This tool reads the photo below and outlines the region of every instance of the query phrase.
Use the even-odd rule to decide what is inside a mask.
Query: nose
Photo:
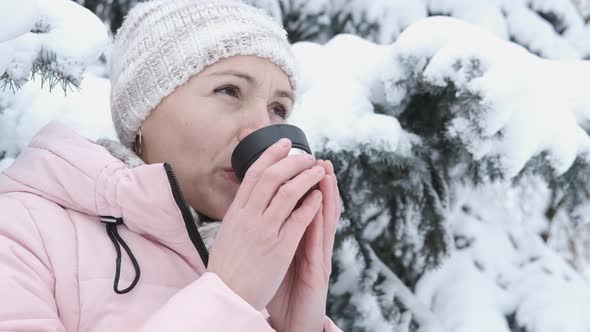
[[[271,120],[269,114],[267,110],[258,108],[257,110],[250,112],[248,116],[244,117],[244,122],[239,131],[238,135],[238,139],[240,142],[246,137],[253,132],[261,128],[271,125]]]

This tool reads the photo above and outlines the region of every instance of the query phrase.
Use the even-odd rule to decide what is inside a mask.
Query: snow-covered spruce
[[[456,203],[449,216],[452,232],[455,239],[455,248],[440,268],[427,273],[421,278],[416,287],[416,293],[420,300],[433,310],[441,323],[444,331],[459,332],[509,332],[513,331],[540,332],[585,332],[590,330],[590,320],[585,310],[590,304],[590,288],[577,272],[543,242],[535,231],[546,227],[547,219],[542,212],[550,197],[550,190],[539,177],[526,177],[526,186],[515,187],[508,182],[489,184],[475,188],[468,185],[457,188]]]
[[[114,137],[108,106],[109,83],[107,79],[96,77],[95,73],[84,73],[85,68],[94,63],[103,52],[108,44],[107,30],[101,21],[90,11],[69,0],[24,0],[18,1],[0,1],[0,12],[3,18],[0,22],[0,170],[6,168],[39,129],[52,119],[59,119],[81,130],[90,138],[98,138],[104,136]],[[60,86],[69,95],[50,93],[55,86]],[[89,82],[83,82],[83,77],[87,77]],[[73,91],[72,86],[79,88]]]
[[[513,331],[542,332],[551,330],[538,324],[541,320],[553,326],[585,326],[584,316],[557,313],[549,318],[528,308],[530,301],[540,301],[552,309],[555,298],[547,294],[539,298],[528,288],[513,288],[523,296],[506,297],[503,283],[491,282],[478,292],[466,286],[472,297],[464,293],[444,293],[452,282],[474,277],[473,286],[482,286],[480,279],[513,276],[529,281],[542,263],[528,264],[526,258],[545,256],[574,282],[549,277],[533,279],[538,287],[556,287],[565,291],[580,288],[580,303],[587,301],[587,287],[578,275],[544,245],[539,234],[547,231],[546,210],[550,207],[553,193],[562,191],[570,181],[562,179],[576,160],[585,160],[589,140],[583,128],[590,99],[585,97],[579,74],[588,71],[584,62],[570,63],[543,59],[478,27],[451,18],[437,17],[424,20],[406,29],[391,46],[377,45],[352,35],[339,35],[323,45],[307,42],[295,43],[295,50],[303,70],[301,97],[291,120],[305,129],[319,157],[334,160],[338,170],[345,213],[339,232],[329,310],[342,327],[357,331],[386,331],[423,330],[465,331],[486,327],[485,322],[465,318],[481,296],[480,316],[494,327]],[[494,218],[475,235],[465,236],[460,232],[479,219],[460,215],[489,201],[485,190],[473,188],[474,183],[487,188],[491,179],[499,180],[505,191],[494,191],[500,198],[530,186],[528,173],[541,171],[547,188],[544,198],[533,207],[539,223],[517,227],[521,234],[515,249],[509,241],[515,236],[507,225],[519,219],[503,206],[495,205],[510,214],[500,216],[507,224],[494,224]],[[482,237],[495,227],[500,227],[495,240],[515,257],[522,266],[493,272],[480,271],[478,265],[491,266],[497,261],[490,243]],[[492,253],[480,260],[460,258],[472,246],[482,246]],[[451,317],[444,304],[433,302],[432,297],[445,296],[445,301],[463,301]],[[417,284],[431,292],[420,293],[420,300],[404,294],[406,289],[414,289]],[[441,262],[445,277],[430,277],[430,269]],[[571,325],[555,325],[573,317]],[[515,197],[515,211],[524,198]],[[424,314],[423,308],[433,309],[435,314]],[[548,187],[545,181],[560,185]],[[475,200],[468,204],[464,196]],[[510,178],[520,179],[510,184]]]
[[[450,18],[439,17],[426,19],[405,30],[392,48],[390,65],[384,69],[384,76],[387,105],[395,117],[407,117],[408,107],[417,98],[427,95],[441,100],[442,105],[433,111],[440,121],[437,125],[444,131],[448,140],[464,146],[476,161],[486,158],[497,160],[499,169],[508,179],[518,174],[529,160],[542,152],[558,176],[570,168],[578,156],[586,160],[590,145],[590,139],[582,126],[590,119],[590,103],[585,86],[589,85],[590,63],[545,60],[535,56],[516,44],[506,42],[472,25]]]
[[[372,1],[356,0],[270,0],[256,1],[250,0],[254,4],[265,8],[270,12],[276,12],[277,7],[282,8],[282,21],[286,26],[292,41],[312,41],[324,43],[339,33],[349,33],[357,35],[380,44],[389,44],[397,39],[403,30],[417,21],[427,17],[440,15],[454,17],[479,26],[493,33],[504,40],[512,40],[524,46],[530,51],[544,58],[563,59],[575,59],[590,57],[590,28],[587,23],[590,11],[586,0],[454,0],[376,0]]]
[[[66,0],[25,0],[17,2],[9,1],[0,1],[0,12],[3,18],[0,22],[0,90],[4,92],[8,89],[14,92],[31,78],[38,77],[50,90],[59,85],[63,89],[64,93],[73,86],[79,87],[84,68],[100,56],[108,42],[107,32],[103,24],[93,13],[72,1]]]

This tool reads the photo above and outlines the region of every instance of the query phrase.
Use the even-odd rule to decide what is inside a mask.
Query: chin
[[[232,184],[228,185],[228,182],[224,180],[223,182],[217,184],[216,188],[218,189],[211,193],[209,197],[212,197],[212,200],[208,200],[206,203],[209,208],[202,213],[212,220],[218,221],[222,220],[232,203],[235,197],[239,187]]]
[[[219,209],[219,213],[217,214],[220,216],[216,219],[221,221],[226,214],[230,207],[232,202],[233,202],[233,197],[235,196],[232,196],[231,199],[227,200],[225,204],[222,205]]]
[[[209,212],[206,216],[215,221],[221,221],[224,217],[232,203],[235,195],[224,195],[217,200],[213,205],[214,208]]]

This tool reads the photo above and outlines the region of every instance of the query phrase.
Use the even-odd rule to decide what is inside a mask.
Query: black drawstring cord
[[[117,254],[116,263],[116,269],[113,289],[116,294],[125,294],[132,290],[136,285],[140,277],[140,268],[138,263],[132,252],[128,246],[118,233],[116,225],[123,224],[123,219],[107,216],[101,216],[100,221],[106,224],[107,233],[114,245]],[[121,251],[120,246],[122,246],[128,255],[135,269],[136,275],[132,283],[126,289],[120,290],[118,289],[121,267]]]

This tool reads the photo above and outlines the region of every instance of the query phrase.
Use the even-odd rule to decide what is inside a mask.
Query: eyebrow
[[[241,78],[245,80],[252,85],[256,85],[257,82],[255,78],[245,73],[233,70],[229,70],[225,71],[215,72],[206,76],[229,76],[227,75],[235,76]],[[282,97],[290,99],[293,104],[294,98],[292,91],[280,90],[275,90],[273,97]]]

